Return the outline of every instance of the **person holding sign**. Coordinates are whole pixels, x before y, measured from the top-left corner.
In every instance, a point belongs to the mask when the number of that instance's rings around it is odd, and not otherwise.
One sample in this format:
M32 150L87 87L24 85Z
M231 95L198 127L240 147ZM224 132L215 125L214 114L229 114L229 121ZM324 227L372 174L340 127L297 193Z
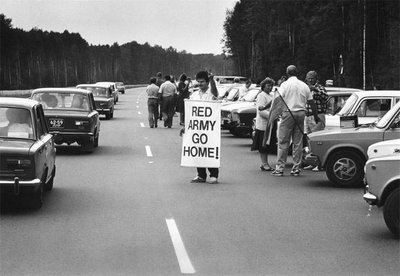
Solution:
M217 100L218 95L218 91L213 76L206 71L201 71L196 74L196 80L199 86L199 90L192 93L190 97L191 100L204 101L213 101ZM191 183L202 183L206 182L207 175L206 168L202 167L197 167L197 176L191 180ZM219 168L208 168L210 175L210 179L208 183L213 184L217 184L218 180ZM201 110L199 109L197 113L200 115L203 113L207 116L207 109ZM188 109L187 112L191 112Z

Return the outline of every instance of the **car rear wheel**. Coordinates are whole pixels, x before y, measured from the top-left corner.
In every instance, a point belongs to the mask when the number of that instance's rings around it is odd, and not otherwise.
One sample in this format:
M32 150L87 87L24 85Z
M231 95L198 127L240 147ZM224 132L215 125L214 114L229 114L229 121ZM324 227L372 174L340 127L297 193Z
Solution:
M326 168L326 173L329 180L338 186L345 187L358 186L362 185L363 174L363 169L365 162L361 156L353 151L347 150L343 150L334 153L328 157Z
M81 149L82 151L90 153L94 151L95 145L95 139L94 137L93 141L90 141L86 143L81 144Z
M400 223L399 219L400 207L400 188L396 188L389 196L386 200L384 207L383 213L385 222L389 230L395 235L399 238L399 229Z
M98 147L99 143L99 133L94 140L94 147Z
M112 112L106 114L106 119L108 120L112 118L111 113Z
M56 167L54 166L52 173L52 175L50 179L44 186L44 190L47 191L51 191L53 188L54 179L55 177Z

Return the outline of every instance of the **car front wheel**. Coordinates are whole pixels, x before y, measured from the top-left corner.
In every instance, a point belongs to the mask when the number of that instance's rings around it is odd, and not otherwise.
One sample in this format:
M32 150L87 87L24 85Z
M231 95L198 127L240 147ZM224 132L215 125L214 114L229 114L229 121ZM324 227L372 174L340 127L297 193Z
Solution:
M386 201L384 207L383 213L385 222L388 228L392 233L398 237L399 237L399 229L400 223L399 219L400 207L400 188L396 188L389 196Z
M326 173L329 180L338 186L347 187L354 186L358 186L362 185L363 171L363 167L365 162L361 156L355 152L348 150L342 150L335 153L328 157L326 168Z

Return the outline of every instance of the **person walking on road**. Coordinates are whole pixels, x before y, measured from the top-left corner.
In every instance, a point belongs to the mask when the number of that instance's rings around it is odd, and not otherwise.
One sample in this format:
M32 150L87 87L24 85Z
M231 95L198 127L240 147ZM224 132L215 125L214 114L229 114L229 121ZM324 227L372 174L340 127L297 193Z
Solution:
M274 85L274 80L268 77L260 83L261 91L258 95L256 102L256 116L255 133L251 150L253 151L258 150L260 155L261 162L260 169L263 171L273 171L272 167L269 165L268 158L268 154L269 148L263 146L263 140L265 131L267 127L269 117L270 109L272 102L273 98L270 94ZM276 147L275 142L271 145Z
M191 94L190 99L194 100L209 101L217 100L218 95L218 91L216 85L213 75L209 75L207 71L201 71L196 74L196 80L199 86L199 89ZM191 183L202 183L206 182L207 175L206 168L197 168L197 176L191 180ZM208 168L210 175L210 179L207 183L214 184L218 184L219 168Z
M282 113L281 121L278 132L278 147L277 162L275 170L272 173L273 176L283 176L283 174L286 163L290 142L292 141L293 147L293 166L290 174L294 176L300 176L300 167L302 159L303 146L304 123L306 108L306 103L310 104L313 114L315 122L318 123L319 119L316 108L310 89L307 84L301 81L297 78L297 68L293 64L287 67L286 73L289 79L282 83L278 90L287 106L286 110Z
M164 82L162 78L162 74L163 73L159 72L156 74L157 80L156 78L156 82L155 84L159 87L161 87L162 83ZM162 111L161 113L162 105L162 98L159 98L158 102L158 106L157 109L159 118L157 119L162 120Z
M153 78L150 78L150 85L147 86L146 91L148 99L148 117L150 129L154 127L157 128L158 116L158 96L159 88L156 84L157 79L155 77L151 77Z
M182 73L179 79L178 87L178 91L177 110L180 114L180 125L184 125L184 100L189 98L190 94L189 92L189 88L190 82L187 77L186 74Z
M162 104L161 108L162 112L162 116L164 121L164 127L166 127L171 128L173 123L173 116L175 112L175 96L177 92L176 85L171 82L171 78L168 74L165 77L165 82L160 86L159 91L159 98L162 98Z
M313 99L316 105L318 115L320 122L316 123L313 117L311 106L307 103L306 107L305 128L307 134L325 129L325 123L326 121L325 116L327 104L328 96L326 90L323 86L318 83L318 75L316 71L309 71L306 75L306 82L310 88ZM311 165L303 168L307 170L319 171L318 165L315 167Z

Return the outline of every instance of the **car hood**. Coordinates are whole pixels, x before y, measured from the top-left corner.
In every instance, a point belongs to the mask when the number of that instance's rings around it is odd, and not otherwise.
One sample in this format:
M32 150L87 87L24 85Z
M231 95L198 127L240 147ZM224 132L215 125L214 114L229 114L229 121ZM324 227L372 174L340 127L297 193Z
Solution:
M375 127L360 127L358 128L342 128L329 130L325 130L312 133L308 134L308 138L309 137L311 141L320 140L337 140L339 141L344 139L349 140L353 139L353 141L360 139L360 137L365 137L365 135L381 132L381 130Z
M17 155L28 155L30 150L30 149L34 143L34 141L32 140L28 140L8 139L4 139L0 138L0 155L10 156Z
M390 155L396 156L400 156L400 139L393 139L395 140L391 140L379 142L371 145L368 149L367 153L369 158L376 158L384 156L392 156Z
M229 105L221 106L221 111L232 111L234 109L238 109L238 108L254 106L256 104L253 102L235 102Z

